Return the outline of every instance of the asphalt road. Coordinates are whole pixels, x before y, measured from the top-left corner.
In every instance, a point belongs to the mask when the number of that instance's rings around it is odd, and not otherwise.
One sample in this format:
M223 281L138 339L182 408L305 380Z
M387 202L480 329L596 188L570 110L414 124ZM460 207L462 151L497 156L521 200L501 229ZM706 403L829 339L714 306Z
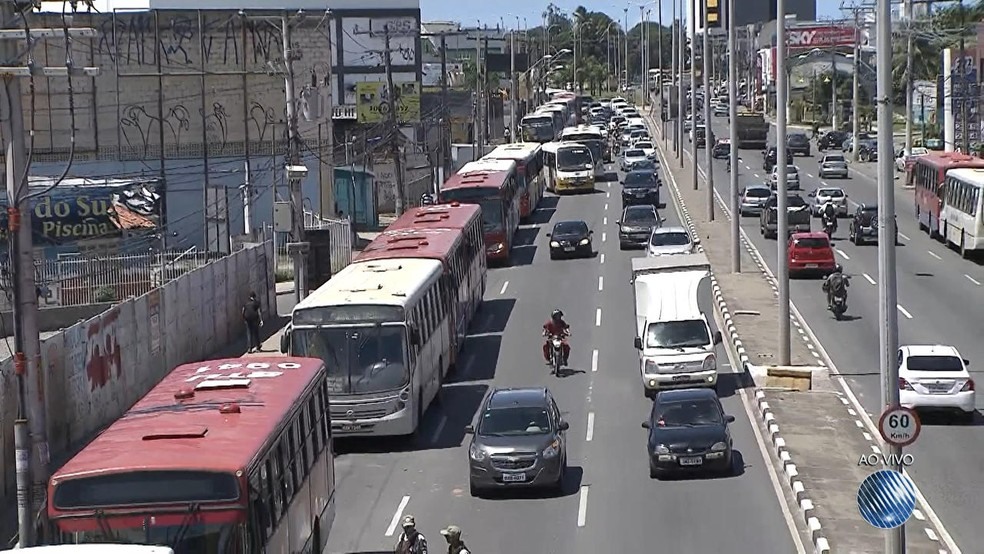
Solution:
M895 198L900 240L897 253L899 344L954 344L971 363L970 370L977 383L984 383L984 342L981 338L984 269L979 262L970 261L919 231L913 213L913 192L896 186ZM870 414L880 414L878 307L878 262L876 245L856 246L847 240L849 220L841 220L835 239L836 254L846 273L853 275L848 304L848 320L837 322L827 310L820 280L791 280L790 297L808 322L841 374L848 376L848 383ZM984 487L978 479L984 468L980 452L984 451L984 421L979 414L972 425L959 425L938 417L923 417L924 428L916 444L906 449L916 459L910 473L954 540L966 552L975 551L984 539L984 529L979 524L979 514L984 513ZM876 200L875 164L851 164L850 179L818 179L818 152L814 149L812 157L796 157L793 163L799 167L804 195L822 184L842 187L849 196L852 212L857 203L870 203ZM740 186L763 183L767 177L758 151L740 150ZM756 218L743 218L742 227L775 273L778 243L761 238ZM723 199L728 198L730 184L725 160L714 160L715 187ZM715 118L714 132L717 137L727 137L725 120ZM704 166L703 150L698 150L699 165ZM978 412L984 403L984 399L978 398ZM814 220L814 229L820 229L819 220Z
M363 440L340 443L336 467L339 509L329 542L330 553L391 552L400 515L412 513L434 549L443 542L437 531L449 523L461 525L466 542L476 551L542 553L651 552L797 552L747 413L732 385L737 379L722 378L722 400L727 411L738 419L733 425L737 474L732 477L655 481L648 478L644 431L640 425L650 409L639 382L637 353L633 348L634 322L629 259L643 253L618 250L616 221L620 212L619 183L600 183L594 195L545 199L534 225L523 225L511 267L490 270L486 301L472 329L460 369L442 393L442 402L428 411L419 443ZM549 386L571 426L569 433L569 480L562 495L548 496L533 492L519 492L492 499L473 499L467 491L467 437L462 430L473 418L481 398L491 387ZM573 329L571 364L577 371L565 379L551 376L541 357L541 326L553 307L562 307ZM546 233L555 221L583 218L593 228L596 256L588 260L549 261ZM668 225L680 224L672 206L662 212ZM722 348L718 359L728 359Z

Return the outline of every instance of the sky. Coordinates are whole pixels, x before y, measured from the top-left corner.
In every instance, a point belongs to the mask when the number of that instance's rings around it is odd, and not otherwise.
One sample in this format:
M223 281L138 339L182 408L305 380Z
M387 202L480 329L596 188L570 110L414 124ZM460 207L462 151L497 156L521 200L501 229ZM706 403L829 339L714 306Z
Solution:
M476 25L479 21L491 27L501 22L507 27L514 27L518 15L521 27L525 16L527 26L533 27L539 24L548 0L501 0L487 1L465 0L420 0L423 21L457 21L468 26ZM581 4L590 11L602 11L619 20L623 18L625 6L629 6L629 27L633 26L639 22L639 5L647 2L636 0L630 2L607 0L554 0L553 4L564 10L571 11ZM817 0L818 18L831 17L840 17L840 0ZM664 23L671 18L672 3L665 0L663 17ZM657 19L654 12L651 19Z

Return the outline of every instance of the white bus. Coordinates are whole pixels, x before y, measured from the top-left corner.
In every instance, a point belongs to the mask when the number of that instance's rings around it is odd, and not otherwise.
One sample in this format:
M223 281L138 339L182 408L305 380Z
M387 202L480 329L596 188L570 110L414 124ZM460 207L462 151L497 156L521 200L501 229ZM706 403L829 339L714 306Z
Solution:
M984 187L984 169L958 168L947 171L944 183L944 200L940 218L943 222L943 236L948 244L952 244L959 249L961 256L965 257L967 252L984 249L984 206L982 206L982 187Z
M553 115L545 113L536 113L522 117L520 127L523 141L544 143L552 141L556 138Z
M174 554L173 548L162 546L150 546L127 544L100 544L90 543L84 544L42 546L1 551L3 552L33 554Z
M526 221L536 210L544 190L544 178L543 155L541 145L535 142L524 142L522 143L509 143L501 145L485 156L485 159L511 160L516 162L516 177L520 194L520 221Z
M561 134L560 143L569 142L578 143L588 147L591 152L594 166L594 174L597 180L606 178L606 174L604 154L605 150L605 135L594 126L586 125L581 125L574 127L569 127L564 129Z
M346 267L295 307L280 348L288 354L323 359L327 366L331 399L330 408L333 433L337 436L406 436L417 430L425 412L436 396L451 364L450 354L454 329L450 298L454 293L444 275L444 265L438 260L405 258L355 262Z
M557 194L568 192L590 192L594 190L595 184L594 159L590 149L583 144L567 142L555 142L546 144L542 147L547 189Z

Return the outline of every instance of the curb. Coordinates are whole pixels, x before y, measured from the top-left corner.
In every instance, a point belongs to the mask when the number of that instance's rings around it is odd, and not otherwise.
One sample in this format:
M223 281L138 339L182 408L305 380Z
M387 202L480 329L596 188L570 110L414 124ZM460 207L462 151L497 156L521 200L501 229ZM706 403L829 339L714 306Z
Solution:
M763 422L767 430L775 453L780 461L787 484L791 487L794 496L813 543L815 553L822 554L831 552L828 540L825 536L820 520L816 516L815 507L798 475L798 470L780 434L780 428L762 390L755 392L756 404Z

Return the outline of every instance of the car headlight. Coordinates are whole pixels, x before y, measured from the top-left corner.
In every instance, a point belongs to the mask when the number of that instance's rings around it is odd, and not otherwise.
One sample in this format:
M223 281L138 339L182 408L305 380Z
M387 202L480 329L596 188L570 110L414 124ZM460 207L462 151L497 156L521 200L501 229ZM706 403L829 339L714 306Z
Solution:
M704 370L710 371L717 369L716 362L716 356L710 355L704 359L702 366Z
M659 369L659 365L655 362L651 360L646 360L645 362L644 369L645 373L657 373Z
M713 452L722 452L727 450L727 444L724 442L718 442L712 445L710 450Z
M488 250L494 252L501 252L505 247L504 243L500 242L492 245L488 247Z
M587 238L583 238L579 243L579 245L588 245L589 243L589 239Z
M473 443L469 449L469 454L471 459L477 462L481 462L485 460L488 456L487 452L480 448L480 447Z
M559 454L559 450L560 444L558 440L554 440L549 446L542 451L542 455L544 459L550 459L555 457Z
M555 241L551 241L550 243L550 247L559 247L559 242Z
M654 453L660 455L664 455L669 454L669 450L667 446L663 444L657 444L654 449Z

